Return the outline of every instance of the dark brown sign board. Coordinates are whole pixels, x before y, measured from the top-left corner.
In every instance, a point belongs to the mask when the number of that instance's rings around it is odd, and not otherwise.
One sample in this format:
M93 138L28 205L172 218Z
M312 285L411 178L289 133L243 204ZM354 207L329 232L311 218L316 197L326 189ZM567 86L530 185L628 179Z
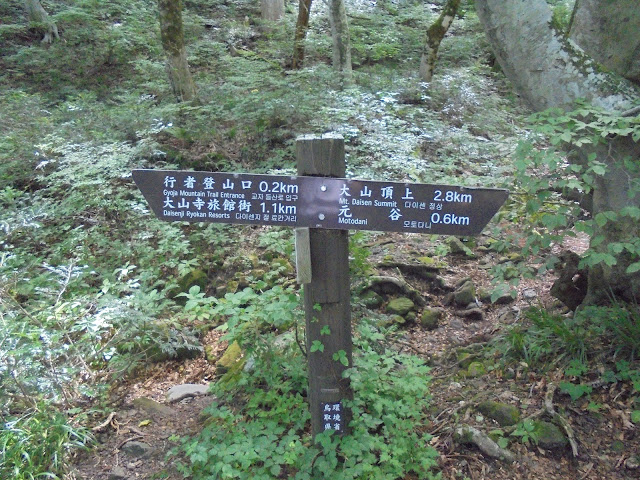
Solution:
M133 170L133 178L157 217L163 220L174 221L207 222L351 230L369 230L465 236L479 234L508 197L508 191L503 189L475 188L457 186L375 181L324 177L273 175L163 170Z

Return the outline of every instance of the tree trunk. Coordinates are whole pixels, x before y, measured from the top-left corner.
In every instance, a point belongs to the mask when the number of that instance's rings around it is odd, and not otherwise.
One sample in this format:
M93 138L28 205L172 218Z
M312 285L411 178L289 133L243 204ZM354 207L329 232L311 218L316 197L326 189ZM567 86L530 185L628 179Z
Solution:
M167 70L170 82L174 93L179 101L189 101L196 98L196 87L189 70L184 39L182 16L182 2L179 0L158 0L159 17L162 45L167 58Z
M630 83L613 74L603 72L580 48L563 37L551 27L551 11L544 0L476 0L477 11L490 43L503 70L521 96L536 110L558 107L572 109L577 99L584 99L607 110L624 112L640 97L640 92ZM629 157L636 159L640 156L640 146L627 137L620 137L587 151L580 152L582 157L594 152L597 159L607 165L606 175L596 177L593 194L593 216L606 211L618 211L625 206L640 206L640 197L632 191L633 183L640 180L638 171L626 169L622 160ZM611 267L601 264L590 269L588 291L585 303L605 303L615 296L628 300L640 299L640 275L625 273L632 260L625 252L616 257L617 263ZM593 247L595 251L606 252L608 243L632 241L640 236L640 226L637 221L624 218L596 229L594 236L604 235L605 241ZM624 50L625 44L618 44Z
M42 6L39 0L25 0L25 6L28 16L29 21L43 26L45 30L44 36L42 40L43 43L52 43L53 39L59 39L59 35L57 25L51 19Z
M302 67L304 58L304 44L309 24L310 11L312 2L312 0L299 0L299 8L294 41L294 51L292 61L292 69L298 69Z
M570 38L595 60L604 66L628 79L640 84L640 5L638 0L620 0L605 2L601 0L577 0L573 15L569 34Z
M268 21L277 22L283 18L285 9L284 0L261 0L261 18Z
M345 6L343 0L329 0L329 16L332 34L333 44L333 67L340 73L344 83L351 83L353 78L352 72L351 51L350 36Z
M448 0L443 8L442 12L438 19L431 25L427 31L427 37L423 49L420 66L420 78L425 82L431 82L438 54L438 50L442 40L447 32L457 13L461 0Z

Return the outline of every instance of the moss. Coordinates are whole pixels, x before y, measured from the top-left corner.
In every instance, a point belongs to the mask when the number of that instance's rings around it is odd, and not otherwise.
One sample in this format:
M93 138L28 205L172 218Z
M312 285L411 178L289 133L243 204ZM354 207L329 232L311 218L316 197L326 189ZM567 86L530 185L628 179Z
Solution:
M472 362L469 366L467 370L467 372L468 376L473 377L473 378L482 376L486 374L487 372L486 367L480 362Z
M242 351L240 345L235 341L229 345L227 349L223 355L216 363L216 369L218 373L225 373L231 371L237 364L241 363L242 357Z
M415 308L415 305L413 301L405 297L401 297L390 301L386 308L386 312L390 314L394 314L398 315L405 316Z
M514 425L520 421L520 412L518 408L512 405L498 402L488 401L479 404L477 409L487 417L493 419L501 426L507 426Z
M534 421L534 427L531 433L532 438L534 438L536 442L540 447L548 450L552 450L565 447L568 443L567 439L557 426L551 423L542 421Z

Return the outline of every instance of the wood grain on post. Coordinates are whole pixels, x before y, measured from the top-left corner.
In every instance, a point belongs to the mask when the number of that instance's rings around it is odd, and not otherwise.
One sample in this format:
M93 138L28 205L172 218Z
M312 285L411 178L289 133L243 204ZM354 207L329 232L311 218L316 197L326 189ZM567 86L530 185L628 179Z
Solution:
M312 431L314 437L324 430L322 405L341 403L341 433L348 433L348 425L351 418L350 412L344 408L342 401L353 398L349 380L341 377L347 367L333 358L334 354L346 356L348 367L352 366L352 344L350 310L350 292L348 246L348 232L344 230L311 229L309 237L312 279L304 288L304 292L309 378L309 395ZM299 136L296 143L298 175L333 177L345 177L344 141L341 135L326 134L321 136ZM323 351L310 351L314 341L320 341L324 347Z

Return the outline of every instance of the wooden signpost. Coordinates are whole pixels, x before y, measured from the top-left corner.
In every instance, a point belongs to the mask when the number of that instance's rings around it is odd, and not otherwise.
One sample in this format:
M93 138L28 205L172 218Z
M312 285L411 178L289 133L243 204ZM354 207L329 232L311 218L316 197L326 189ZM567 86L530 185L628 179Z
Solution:
M342 136L329 134L321 136L302 136L297 139L296 149L298 176L153 170L133 170L133 178L157 217L163 220L287 226L296 228L296 253L299 282L304 284L304 297L309 376L309 397L313 436L328 429L340 434L348 432L350 413L342 402L352 397L351 387L342 372L352 364L352 346L350 312L350 291L347 230L354 229L467 236L479 234L508 197L508 190L345 179L344 142Z

